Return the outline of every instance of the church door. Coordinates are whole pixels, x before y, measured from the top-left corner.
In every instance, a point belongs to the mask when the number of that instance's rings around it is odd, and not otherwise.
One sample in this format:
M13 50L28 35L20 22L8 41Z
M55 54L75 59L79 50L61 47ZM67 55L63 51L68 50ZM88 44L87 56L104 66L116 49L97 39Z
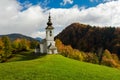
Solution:
M54 54L54 49L51 49L52 54Z

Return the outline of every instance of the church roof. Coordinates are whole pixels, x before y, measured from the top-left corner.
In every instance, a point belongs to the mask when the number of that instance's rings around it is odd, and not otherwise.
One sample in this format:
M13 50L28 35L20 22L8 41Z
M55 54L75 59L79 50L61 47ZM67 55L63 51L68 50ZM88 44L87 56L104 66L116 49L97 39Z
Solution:
M46 42L46 39L44 39L40 41L40 44L44 44L42 43Z
M54 29L54 27L52 25L50 13L49 12L49 16L46 29Z
M58 49L56 47L52 45L52 47L51 45L49 49Z

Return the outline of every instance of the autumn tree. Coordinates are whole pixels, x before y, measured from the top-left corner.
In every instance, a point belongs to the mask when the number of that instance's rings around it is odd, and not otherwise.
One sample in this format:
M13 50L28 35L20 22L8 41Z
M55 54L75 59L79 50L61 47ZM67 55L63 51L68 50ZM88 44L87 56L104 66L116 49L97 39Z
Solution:
M25 39L18 39L20 38L16 39L17 40L13 41L12 46L13 47L15 52L18 51L25 51L30 49L30 41Z
M30 47L31 49L35 49L39 44L39 42L38 41L34 41L34 40L30 42Z
M5 36L4 35L1 39L3 43L3 47L4 45L3 49L4 53L2 54L5 54L1 57L3 57L3 61L7 61L5 60L10 57L12 55L12 51L11 42L9 38L10 37Z
M120 57L120 28L108 27L99 27L87 25L82 24L78 23L74 23L72 24L67 27L59 34L54 38L59 39L63 42L64 45L71 45L72 48L77 49L81 51L87 52L91 52L95 53L100 50L97 50L102 47L104 52L105 49L108 49L110 52L115 53L118 55L119 55L119 59Z
M1 39L0 40L0 62L4 61L3 60L4 52L3 48L4 50L4 45Z
M25 39L21 39L21 50L26 51L24 50L29 50L30 48L30 41Z
M58 49L59 53L66 57L72 58L78 60L82 61L83 60L83 56L79 50L75 49L74 49L69 45L65 45L58 39L56 39L55 42L56 42L56 46Z
M114 55L113 57L110 51L106 49L104 52L102 60L102 64L108 66L115 67L119 68L120 66L119 62L117 62L117 56Z
M86 52L80 51L76 49L74 49L69 45L65 45L58 39L55 40L56 44L56 45L60 54L66 57L72 58L78 60L92 63L96 64L100 64L108 66L120 68L119 59L117 55L115 54L111 54L111 53L109 50L105 49L104 51L102 47L97 49L95 53L91 52Z

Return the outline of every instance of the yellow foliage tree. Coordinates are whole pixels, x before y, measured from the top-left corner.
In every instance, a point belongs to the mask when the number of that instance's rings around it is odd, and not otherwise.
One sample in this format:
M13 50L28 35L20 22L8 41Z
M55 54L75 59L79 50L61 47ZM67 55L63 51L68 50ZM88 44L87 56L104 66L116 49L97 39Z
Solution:
M0 38L0 62L2 62L2 59L4 55L4 49L3 51L4 47L4 44Z
M15 40L12 45L15 51L16 51L29 50L30 48L30 41L25 39L19 39L19 38Z

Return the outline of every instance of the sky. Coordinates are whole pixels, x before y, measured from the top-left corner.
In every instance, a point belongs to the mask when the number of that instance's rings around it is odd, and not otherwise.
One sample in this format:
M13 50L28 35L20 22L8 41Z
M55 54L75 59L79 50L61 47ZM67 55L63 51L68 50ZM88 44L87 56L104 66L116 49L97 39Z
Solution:
M88 24L94 26L98 26L102 27L105 26L120 27L120 0L0 0L0 35L7 34L15 33L19 33L25 35L30 36L34 38L38 37L45 38L45 29L47 25L49 11L51 14L52 21L53 23L53 27L55 27L55 28L54 32L56 36L59 33L66 27L72 23L76 23L75 22L84 24Z

